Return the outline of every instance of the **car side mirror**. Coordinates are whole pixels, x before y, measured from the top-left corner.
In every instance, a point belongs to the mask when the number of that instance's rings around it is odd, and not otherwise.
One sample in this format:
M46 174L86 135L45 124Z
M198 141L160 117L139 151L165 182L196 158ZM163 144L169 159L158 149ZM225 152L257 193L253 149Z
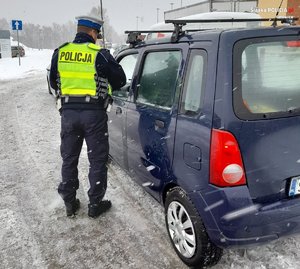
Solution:
M130 86L131 84L130 83L126 83L124 86L117 90L113 91L112 95L118 97L123 97L127 98L129 94Z
M129 92L131 83L129 82L127 82L123 87L122 86L120 90L123 92Z

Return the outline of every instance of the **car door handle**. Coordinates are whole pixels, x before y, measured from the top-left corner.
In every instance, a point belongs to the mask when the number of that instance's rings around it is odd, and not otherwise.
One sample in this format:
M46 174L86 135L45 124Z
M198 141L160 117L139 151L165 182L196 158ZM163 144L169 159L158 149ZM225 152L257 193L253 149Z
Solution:
M116 110L116 114L122 114L122 110L121 107L117 107Z
M163 121L159 120L155 120L155 126L159 128L164 128L165 127L165 123Z

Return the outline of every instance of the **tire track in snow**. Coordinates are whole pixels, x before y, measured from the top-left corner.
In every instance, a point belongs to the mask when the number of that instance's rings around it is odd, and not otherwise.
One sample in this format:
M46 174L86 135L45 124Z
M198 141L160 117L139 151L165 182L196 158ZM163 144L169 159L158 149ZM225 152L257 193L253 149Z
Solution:
M0 209L0 228L1 226L0 239L1 244L0 258L3 268L44 268L39 243L35 240L35 236L32 231L32 227L28 226L23 210L22 205L24 197L20 196L22 189L26 183L24 176L26 164L24 162L23 156L19 150L16 126L17 126L16 107L13 97L10 93L0 93L0 116L1 120L0 131L0 140L1 146L0 159L1 163L0 170L0 194L1 198Z
M54 107L54 100L47 92L45 75L39 75L16 81L0 81L0 141L1 145L0 160L0 252L1 268L117 268L150 268L165 269L186 268L177 257L168 240L163 218L163 209L122 171L114 163L109 166L107 197L113 201L113 209L95 221L87 218L88 161L85 147L82 153L79 166L80 176L80 187L78 196L83 204L76 219L66 219L63 204L56 190L60 177L59 133L60 117ZM246 251L240 250L226 250L220 262L212 269L229 269L272 268L277 269L300 268L299 236L281 239L264 246L254 247Z
M166 268L185 268L174 252L168 240L163 221L163 214L154 214L155 220L149 212L156 212L157 202L150 202L151 198L142 198L145 194L142 189L129 179L125 185L120 183L124 174L120 169L117 174L110 169L107 197L113 201L113 207L111 211L96 220L92 220L87 217L87 198L86 193L88 186L87 180L88 166L85 149L83 150L79 166L81 182L78 196L82 203L82 208L75 219L66 219L63 204L56 190L60 177L60 170L61 162L59 152L59 139L60 117L54 107L54 100L47 92L45 78L41 76L24 79L16 82L5 83L5 88L0 86L0 93L5 94L1 100L2 114L6 116L7 122L3 129L10 129L11 134L10 143L6 143L3 158L16 165L6 166L5 175L11 178L10 182L19 177L18 184L9 183L7 188L14 198L3 206L3 213L10 223L20 223L19 219L23 219L28 231L21 226L14 236L17 242L35 242L28 254L19 255L19 261L9 261L7 268L17 268L21 261L25 266L19 268L31 268L25 265L34 264L39 268ZM11 260L10 253L2 250L4 262ZM1 166L5 166L5 161L1 159ZM11 237L5 241L10 242ZM1 137L1 142L6 139Z

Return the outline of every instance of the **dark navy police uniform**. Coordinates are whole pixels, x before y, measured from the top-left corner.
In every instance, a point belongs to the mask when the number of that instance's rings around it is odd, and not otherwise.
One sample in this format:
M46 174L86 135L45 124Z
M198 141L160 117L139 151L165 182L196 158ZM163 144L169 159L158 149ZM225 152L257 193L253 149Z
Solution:
M65 203L67 210L67 215L73 215L79 207L79 199L76 205L76 191L79 187L78 172L77 166L84 138L87 145L88 158L90 165L88 178L89 177L90 188L88 194L90 201L89 206L96 206L100 204L105 194L107 187L107 165L109 149L106 107L107 107L108 94L100 95L98 94L97 98L89 98L82 96L62 95L61 88L62 79L58 69L59 56L62 58L63 53L59 54L59 49L56 49L52 57L50 75L50 82L52 87L60 94L62 103L61 114L61 156L63 161L62 168L62 181L58 187L58 191ZM112 90L121 88L126 82L126 78L122 68L115 60L108 50L102 49L96 53L95 64L96 73L95 75L96 85L98 86L106 79L112 88ZM72 44L95 43L94 39L88 33L78 32ZM72 79L67 83L72 84ZM68 76L68 71L66 76L66 81ZM79 56L84 55L80 52ZM81 60L89 59L86 57Z

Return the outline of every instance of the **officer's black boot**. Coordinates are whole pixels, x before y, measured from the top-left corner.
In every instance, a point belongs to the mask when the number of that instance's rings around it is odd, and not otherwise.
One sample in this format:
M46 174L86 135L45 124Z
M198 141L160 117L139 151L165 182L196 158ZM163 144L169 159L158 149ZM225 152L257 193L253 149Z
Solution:
M65 202L66 210L66 214L68 217L72 217L76 215L77 212L80 207L80 203L79 199L76 199L71 202Z
M104 200L99 203L95 204L89 204L88 207L88 216L92 218L96 218L102 214L103 213L110 209L112 204L111 205L111 201L107 200Z

